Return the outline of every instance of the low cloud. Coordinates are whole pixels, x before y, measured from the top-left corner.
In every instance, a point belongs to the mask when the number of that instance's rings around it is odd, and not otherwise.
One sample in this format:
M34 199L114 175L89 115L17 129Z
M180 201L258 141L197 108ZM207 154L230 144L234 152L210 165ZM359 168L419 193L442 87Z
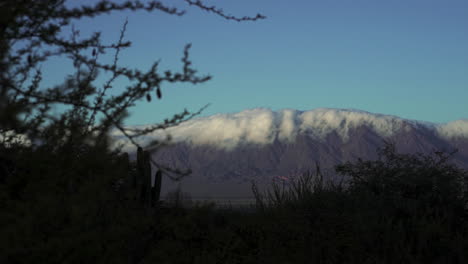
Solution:
M468 138L468 119L464 120L459 120L440 125L437 126L436 129L439 135L445 138L451 139L464 138Z
M461 120L443 124L434 124L408 120L394 116L377 114L356 110L321 108L308 111L299 111L291 109L286 109L278 111L262 108L256 108L232 114L219 114L208 117L194 119L186 122L176 127L170 128L165 131L157 131L150 135L140 138L138 142L144 145L155 139L162 140L170 133L174 142L184 142L196 145L209 145L228 150L243 144L269 144L277 140L285 142L293 142L299 134L306 134L322 141L330 132L335 132L345 141L349 140L349 134L351 130L363 125L367 126L382 137L389 137L400 131L407 129L411 126L415 127L420 126L435 130L439 135L445 138L462 137L468 138L468 120ZM119 132L114 132L115 144L122 143L125 151L135 149Z

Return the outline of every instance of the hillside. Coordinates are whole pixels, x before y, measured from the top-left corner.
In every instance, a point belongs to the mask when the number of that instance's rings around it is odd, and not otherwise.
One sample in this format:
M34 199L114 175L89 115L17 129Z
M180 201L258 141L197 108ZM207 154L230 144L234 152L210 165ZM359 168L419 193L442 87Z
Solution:
M193 173L181 182L182 189L195 197L251 197L251 180L256 181L261 188L266 186L273 180L282 177L294 177L307 170L314 170L317 162L327 176L336 179L333 166L348 161L354 161L358 159L374 159L378 158L376 150L387 140L395 143L398 151L405 153L430 153L437 150L449 152L458 149L451 162L468 169L468 120L460 120L445 124L438 124L404 119L394 116L375 114L357 110L331 109L323 108L307 111L300 111L288 109L275 112L267 109L258 108L232 114L221 114L191 120L168 130L164 133L158 132L141 139L141 143L164 138L166 133L172 135L172 143L168 146L153 152L153 158L164 165L179 168L191 168ZM163 195L176 188L178 184L165 179L162 191ZM116 143L125 143L124 150L132 151L131 145L115 132Z

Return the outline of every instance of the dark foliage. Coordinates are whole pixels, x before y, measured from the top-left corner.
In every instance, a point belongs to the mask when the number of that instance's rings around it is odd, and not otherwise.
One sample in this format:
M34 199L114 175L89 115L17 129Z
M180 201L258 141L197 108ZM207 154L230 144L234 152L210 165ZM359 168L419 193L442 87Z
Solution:
M394 145L388 143L380 151L380 159L375 161L359 161L341 165L336 168L337 172L346 175L346 181L337 184L332 182L325 183L319 169L316 174L306 173L287 188L282 188L276 183L267 194L257 194L257 204L261 204L261 215L266 218L260 221L260 232L267 235L269 243L276 242L275 246L264 248L276 253L271 258L279 261L275 263L397 263L466 263L468 255L465 249L468 244L468 226L466 210L467 188L466 181L468 176L467 172L449 163L450 154L436 152L432 155L397 153Z
M392 208L401 212L411 210L412 214L434 212L444 210L463 215L468 199L467 173L449 162L449 158L456 152L448 154L436 150L433 155L413 154L398 154L395 149L395 145L388 143L379 152L379 161L364 161L360 160L355 164L348 163L337 167L337 172L351 177L349 191L363 195L368 195L382 201L389 207L406 204L405 208Z
M318 166L316 174L306 173L288 187L274 184L269 192L261 193L253 186L257 201L256 210L220 210L211 205L180 206L184 193L180 191L173 194L173 204L165 204L158 200L162 174L176 170L159 166L155 173L156 183L153 188L148 184L151 176L149 154L139 147L137 162L130 162L128 155L110 149L109 130L118 128L131 140L154 130L176 125L196 114L185 111L151 128L131 131L122 126L128 109L140 100L151 101L154 93L158 99L163 98L162 84L169 82L201 83L210 78L197 76L189 59L189 44L184 50L182 71L159 73L156 62L148 71L118 67L118 53L131 44L124 41L125 23L117 43L106 45L101 43L99 33L80 40L76 29L69 39L60 37L60 31L74 20L120 10L159 11L182 16L184 11L168 7L158 1L128 1L117 4L110 1L97 1L94 5L68 10L62 0L36 1L30 0L2 1L0 6L0 131L2 143L0 147L0 263L468 263L468 230L466 210L467 192L467 172L449 164L449 155L437 151L432 155L397 153L393 145L388 144L381 151L379 160L347 163L337 167L337 171L346 177L343 183L324 182ZM41 87L40 65L52 56L68 56L75 64L76 72L66 76L63 84L53 87ZM233 21L258 20L264 16L238 18L198 1L184 0L189 4ZM132 82L119 96L107 96L114 79L124 77ZM110 65L99 64L98 57L107 50L115 51L115 62ZM101 86L94 84L99 71L108 71L113 76ZM52 115L50 109L55 103L69 106L59 115Z
M76 20L122 10L160 12L178 16L184 15L185 11L170 7L159 1L114 1L102 0L75 8L68 8L64 0L0 0L0 263L140 263L152 256L152 246L160 239L162 222L159 192L163 175L179 179L191 172L165 167L151 159L144 149L160 147L164 142L154 142L149 146L139 146L135 139L152 131L175 126L199 113L185 110L159 124L143 129L128 129L123 125L130 108L142 100L152 101L153 93L157 99L164 99L163 85L167 83L185 83L198 84L210 80L211 76L199 76L189 57L190 43L185 46L182 56L182 68L177 72L160 70L157 61L147 70L125 68L119 65L119 54L132 44L125 40L127 21L124 22L119 39L113 44L102 43L100 31L83 38L73 24ZM63 83L50 87L43 84L41 67L47 67L47 61L54 57L69 58L73 64L74 71L65 76ZM142 155L136 162L130 162L127 155L111 148L110 129L118 129L132 142ZM209 7L198 1L185 2L229 20L242 21L262 19L262 16L237 18L213 7ZM110 52L115 55L111 64L100 63L100 56ZM113 84L118 78L127 80L128 86L116 90ZM155 186L151 189L151 163L157 169ZM100 73L107 73L110 78L102 83L96 81ZM60 105L61 113L51 110Z

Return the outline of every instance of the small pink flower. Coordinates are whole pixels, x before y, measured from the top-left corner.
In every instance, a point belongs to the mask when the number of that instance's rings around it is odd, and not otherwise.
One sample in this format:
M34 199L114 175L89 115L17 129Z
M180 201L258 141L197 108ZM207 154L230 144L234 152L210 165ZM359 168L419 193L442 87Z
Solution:
M290 179L288 177L282 176L278 176L276 177L282 180L289 181Z

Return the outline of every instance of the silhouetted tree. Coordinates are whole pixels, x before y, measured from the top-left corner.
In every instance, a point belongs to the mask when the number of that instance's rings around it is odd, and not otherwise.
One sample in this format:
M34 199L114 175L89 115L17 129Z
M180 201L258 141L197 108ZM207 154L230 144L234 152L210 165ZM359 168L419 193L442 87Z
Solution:
M132 44L124 39L127 21L123 27L117 43L103 44L98 31L88 37L80 38L79 31L72 26L70 37L63 37L62 31L76 20L86 17L91 17L119 10L134 10L159 11L178 16L182 16L186 12L168 7L159 1L127 1L120 3L104 0L97 2L91 6L83 6L76 8L67 8L64 0L41 1L21 0L19 1L1 1L1 59L0 93L1 105L0 132L4 134L9 131L11 135L25 134L33 142L45 139L44 130L49 126L60 123L66 127L66 135L54 135L63 139L54 143L66 144L74 136L92 145L102 142L110 128L117 128L131 141L138 146L134 139L152 131L176 125L192 116L185 110L162 123L143 129L127 129L122 126L122 122L128 115L128 109L144 98L151 102L153 93L160 100L162 96L162 85L167 82L184 82L196 84L208 81L212 76L198 76L196 70L192 68L189 56L190 43L185 46L182 60L183 64L180 72L159 71L157 61L147 70L125 68L118 65L119 53ZM58 56L71 58L76 71L66 76L63 84L52 87L41 87L41 64L51 58ZM184 0L189 4L231 20L244 21L262 19L263 16L237 18L226 14L219 9L206 6L200 1ZM113 82L118 78L126 78L131 84L117 94L109 97L109 90L114 89ZM113 49L115 56L112 64L99 63L99 56ZM52 104L63 104L71 108L58 116L50 113ZM108 72L112 76L99 87L95 82L99 72ZM101 120L95 121L98 114L102 116Z
M137 147L158 147L161 142L155 142L150 146L140 146L134 139L156 130L175 126L199 113L191 113L186 110L167 119L162 123L143 129L128 129L123 125L131 107L142 100L152 101L153 97L162 99L164 83L187 83L198 84L210 80L211 76L200 76L192 66L189 56L190 44L184 46L181 71L160 71L157 61L147 70L126 68L119 65L119 54L132 44L125 40L127 21L123 25L119 39L115 43L107 44L102 42L100 32L96 32L87 37L82 37L72 23L77 20L123 10L140 11L157 11L177 16L185 15L185 11L170 7L160 1L115 1L101 0L89 5L72 8L67 6L65 0L0 0L0 263L75 263L118 262L136 263L144 259L157 231L157 220L136 197L127 186L121 186L122 180L131 179L138 171L136 164L128 164L128 157L111 148L109 133L111 129L118 129ZM41 66L53 57L70 58L75 70L66 75L62 84L47 88L42 82ZM204 5L201 1L183 0L188 4L233 21L254 21L265 17L258 15L254 17L236 17L225 13L218 8ZM181 177L189 173L165 167L151 160L161 172L174 172ZM100 56L111 50L114 54L113 62L109 64L99 62ZM117 78L126 79L130 85L115 90L114 83ZM111 77L99 85L97 81L98 73L107 73ZM52 108L57 105L63 106L63 112L53 113ZM71 28L71 33L67 38L63 31Z

